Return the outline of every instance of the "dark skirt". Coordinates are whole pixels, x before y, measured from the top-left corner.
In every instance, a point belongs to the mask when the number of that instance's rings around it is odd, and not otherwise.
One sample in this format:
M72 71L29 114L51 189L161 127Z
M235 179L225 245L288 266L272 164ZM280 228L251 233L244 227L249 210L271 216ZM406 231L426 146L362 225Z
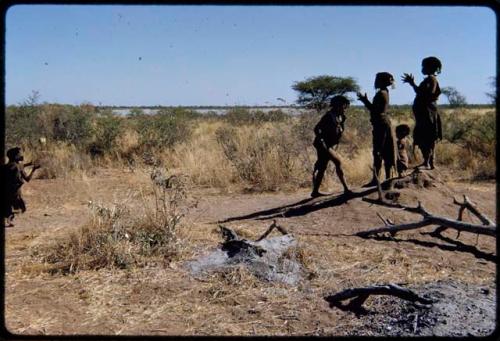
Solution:
M429 148L433 146L438 139L442 139L442 134L441 119L437 109L437 106L435 102L427 103L420 103L416 101L413 106L413 111L415 119L415 127L413 133L414 144L422 148Z
M12 195L3 196L3 197L0 204L1 208L2 217L4 218L8 218L12 216L13 215L15 210L21 210L21 212L25 212L26 210L26 205L24 200L20 192L19 192Z
M379 155L383 160L386 166L391 167L395 167L396 165L397 154L396 141L395 135L389 118L384 115L381 118L375 121L372 121L373 131L372 129L373 137L373 156Z

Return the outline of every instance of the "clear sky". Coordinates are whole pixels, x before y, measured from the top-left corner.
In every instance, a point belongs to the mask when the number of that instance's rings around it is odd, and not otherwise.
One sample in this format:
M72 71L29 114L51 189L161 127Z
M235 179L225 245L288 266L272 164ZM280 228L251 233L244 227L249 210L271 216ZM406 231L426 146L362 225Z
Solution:
M413 73L418 83L424 78L420 72L421 59L434 54L444 63L439 79L441 87L453 86L466 96L468 103L489 103L485 93L491 91L490 78L496 74L496 16L491 9L484 7L388 7L362 6L146 6L18 5L8 9L6 20L6 104L16 104L28 97L33 90L40 91L40 101L74 104L86 102L105 105L252 105L283 104L276 98L283 98L290 104L298 98L290 86L295 82L315 75L353 76L370 98L374 95L373 82L375 74L380 71L390 71L398 81L395 89L391 91L391 104L410 104L415 96L410 87L399 80L404 72ZM447 103L443 95L440 103Z

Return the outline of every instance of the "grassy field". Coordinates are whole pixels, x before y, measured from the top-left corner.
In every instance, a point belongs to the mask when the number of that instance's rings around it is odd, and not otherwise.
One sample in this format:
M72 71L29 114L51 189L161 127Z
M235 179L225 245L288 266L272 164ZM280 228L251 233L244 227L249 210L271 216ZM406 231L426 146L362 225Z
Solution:
M427 284L445 281L472 288L469 293L476 301L485 298L481 290L495 293L495 238L446 231L442 240L413 229L386 240L362 239L352 234L381 224L379 214L397 223L416 222L416 214L371 204L361 198L377 196L372 192L344 201L340 200L341 186L330 168L322 189L334 193L307 205L315 154L312 144L312 128L320 117L310 112L291 117L277 110L268 113L238 108L224 116L202 115L186 109L169 109L152 116L137 113L124 117L90 106L28 105L7 108L7 146L22 145L25 150L25 159L43 165L35 178L23 188L29 211L15 218L16 227L6 229L6 325L12 333L27 335L91 334L140 335L393 335L386 329L376 331L374 321L402 307L383 297L371 299L365 305L375 313L361 318L329 306L322 297L347 288L393 282L423 290ZM413 206L420 200L430 212L455 219L458 211L452 200L466 193L488 217L496 218L496 137L494 108L443 109L444 139L438 145L434 187L426 188L415 186L400 190L402 203ZM242 264L197 278L188 271L185 264L218 248L222 239L216 222L233 217L226 225L250 241L261 235L275 219L293 235L298 245L283 256L297 261L306 274L297 286L262 280ZM367 111L351 107L342 142L338 148L345 165L346 178L356 192L363 192L359 186L370 179L371 151L371 129ZM413 122L409 108L391 111L393 124ZM446 333L485 335L484 330L458 329L448 322ZM412 157L414 165L420 161L418 149ZM475 222L474 217L465 213L464 220Z
M110 110L101 111L90 105L70 106L45 104L9 107L7 111L7 147L18 145L24 146L29 158L35 158L45 165L41 173L44 178L62 177L69 174L91 172L92 167L138 168L156 163L185 175L196 185L223 189L233 187L247 188L256 191L291 190L310 186L310 176L315 159L312 128L319 119L317 114L305 111L299 116L289 116L278 109L267 112L236 107L223 116L211 115L201 115L194 111L185 109L163 109L154 115L147 115L137 112L126 117L113 115ZM454 173L454 177L471 180L495 178L495 166L496 120L494 108L447 108L442 110L444 138L437 146L437 163ZM369 177L371 160L371 128L367 112L361 108L350 108L345 133L338 150L344 161L348 181L356 186ZM391 111L393 125L407 123L413 127L413 118L409 108L396 108ZM418 162L421 156L418 149L409 153L413 161ZM47 144L42 146L36 142L41 137L47 138Z

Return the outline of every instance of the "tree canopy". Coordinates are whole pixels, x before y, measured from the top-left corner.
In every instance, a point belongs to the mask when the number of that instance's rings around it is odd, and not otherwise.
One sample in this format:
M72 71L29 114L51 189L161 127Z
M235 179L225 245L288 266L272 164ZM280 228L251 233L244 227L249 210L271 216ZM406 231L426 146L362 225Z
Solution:
M496 104L497 97L497 93L496 88L497 87L496 82L496 77L492 77L490 78L491 80L490 85L492 89L492 91L486 94L491 100L492 104Z
M341 77L326 75L322 75L320 76L310 77L303 81L297 81L292 85L292 89L298 92L298 96L297 103L316 110L320 111L327 107L331 98L337 95L344 95L349 92L354 92L359 91L359 87L356 81L351 77Z
M462 106L467 105L467 102L465 96L460 93L456 88L452 87L446 87L441 89L441 91L447 98L450 105L450 107L458 107Z

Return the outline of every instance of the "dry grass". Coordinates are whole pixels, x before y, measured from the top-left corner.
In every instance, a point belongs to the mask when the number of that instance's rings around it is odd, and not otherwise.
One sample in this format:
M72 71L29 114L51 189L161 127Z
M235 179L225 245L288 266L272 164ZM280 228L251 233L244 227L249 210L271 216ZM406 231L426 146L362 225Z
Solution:
M183 226L182 221L190 207L185 189L185 185L181 178L176 176L168 176L158 168L151 173L151 186L146 194L144 188L140 190L142 201L140 207L135 207L130 203L131 197L122 197L118 203L106 206L100 203L88 202L91 213L90 221L77 230L69 232L48 245L41 245L33 250L32 254L45 264L42 268L51 272L73 273L83 270L94 270L104 268L127 268L144 265L153 262L169 262L178 257L186 243L183 239L180 230Z
M259 191L290 191L311 186L311 174L316 157L312 142L312 128L319 118L313 115L304 115L276 122L262 122L255 124L236 125L222 119L198 119L190 123L191 129L190 137L171 146L158 149L145 149L141 144L141 135L131 127L126 127L114 140L112 149L99 156L92 158L87 153L71 144L54 142L42 147L26 150L27 160L38 159L43 166L38 173L39 178L69 177L91 175L96 167L124 168L133 171L147 167L157 161L186 175L194 185L224 190L233 189ZM461 179L474 179L491 178L496 176L494 145L490 139L483 142L485 134L481 129L487 125L485 132L491 136L491 110L481 109L447 109L442 112L446 139L437 145L437 164L452 169ZM371 177L369 168L372 164L371 147L371 130L367 114L357 110L348 119L343 139L337 149L342 158L347 181L353 185L360 185ZM323 185L324 189L341 188L330 163ZM393 125L405 123L413 127L413 118L407 113L399 113L393 117ZM463 129L480 120L483 124L469 128L479 131L463 133ZM422 158L417 148L415 164Z

